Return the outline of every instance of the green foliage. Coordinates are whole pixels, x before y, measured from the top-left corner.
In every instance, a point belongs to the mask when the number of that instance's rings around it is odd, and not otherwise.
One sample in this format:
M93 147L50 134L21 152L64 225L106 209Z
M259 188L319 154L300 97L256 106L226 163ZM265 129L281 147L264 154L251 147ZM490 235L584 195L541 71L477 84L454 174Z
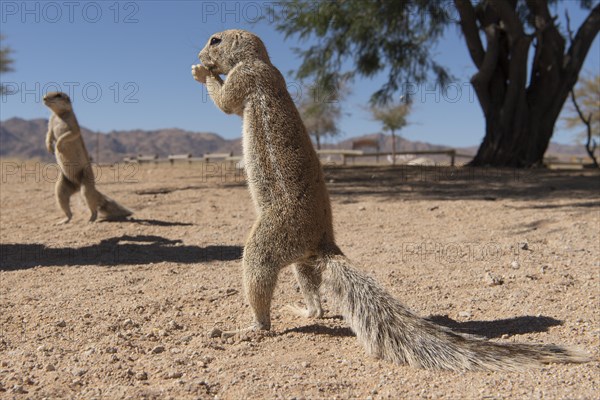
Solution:
M371 112L373 119L381 122L383 129L394 133L407 125L407 117L411 109L410 103L389 103L385 105L379 106L376 105L371 107Z
M1 43L4 39L4 37L0 35L0 72L8 72L13 70L11 66L13 62L9 55L13 51L8 47L3 47ZM4 86L0 86L0 94L4 93L6 89Z
M432 60L431 46L443 33L450 20L449 7L440 7L440 2L427 0L398 1L374 1L354 0L317 2L305 0L293 0L287 3L288 14L275 14L277 29L288 37L296 34L300 39L317 38L316 44L306 49L296 49L304 60L296 72L298 79L315 78L320 85L331 86L358 75L371 77L383 71L388 72L388 82L373 94L372 101L380 104L391 100L403 82L423 82L432 71L442 85L450 79L446 69ZM347 61L351 61L351 67L347 68Z
M298 106L301 115L306 128L309 134L316 138L317 146L320 150L321 138L327 136L335 136L341 133L337 124L342 114L340 104L341 99L343 96L342 92L329 89L318 86L312 86L309 91L309 95L304 97Z
M302 40L315 39L316 44L304 49L295 49L302 58L302 63L296 71L297 79L315 78L319 85L334 86L339 82L358 76L370 77L387 71L387 82L372 94L371 104L383 104L393 99L405 82L422 83L432 74L440 85L445 86L451 77L446 68L433 60L433 47L448 28L458 23L458 14L452 0L344 0L334 1L290 0L285 2L286 6L272 11L276 28L287 37L295 36ZM532 27L534 18L525 0L508 0L515 8L521 21ZM477 13L485 15L489 0L473 0ZM594 4L594 0L577 0L582 8L590 9ZM541 0L555 6L561 0Z

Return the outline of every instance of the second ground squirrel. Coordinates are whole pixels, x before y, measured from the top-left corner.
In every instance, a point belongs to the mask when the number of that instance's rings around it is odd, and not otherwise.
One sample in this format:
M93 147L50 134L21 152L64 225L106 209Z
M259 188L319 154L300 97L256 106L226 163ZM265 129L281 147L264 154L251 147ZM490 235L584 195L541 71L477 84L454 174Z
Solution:
M59 205L67 217L61 223L68 223L72 217L70 206L70 197L80 189L91 214L89 222L96 220L99 213L102 219L121 219L132 215L132 211L122 206L97 190L95 186L95 178L90 162L88 153L82 138L79 125L72 108L71 101L67 94L60 92L49 92L43 99L46 106L54 111L49 120L46 138L46 146L48 151L55 154L61 173L56 184L55 193Z
M400 364L405 363L418 367L457 370L512 369L552 362L586 362L585 354L558 346L491 342L442 327L416 315L389 294L371 278L354 268L335 243L330 202L319 160L281 73L272 65L263 42L254 34L241 30L228 30L213 35L199 55L202 65L194 65L191 72L196 80L205 84L212 100L224 113L235 113L243 117L243 151L248 185L257 213L257 218L245 245L243 257L243 280L246 296L254 314L254 325L248 329L269 330L271 326L270 309L274 290L280 270L289 265L294 265L296 276L307 305L304 315L308 317L322 317L322 311L319 290L322 280L334 302L369 354ZM227 75L224 82L218 75Z

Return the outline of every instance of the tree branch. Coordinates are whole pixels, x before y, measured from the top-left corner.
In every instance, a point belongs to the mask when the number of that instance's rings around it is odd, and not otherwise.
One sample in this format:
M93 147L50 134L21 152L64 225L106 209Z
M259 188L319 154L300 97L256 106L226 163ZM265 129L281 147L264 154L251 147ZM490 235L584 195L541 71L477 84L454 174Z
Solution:
M471 82L476 92L485 116L488 114L491 99L489 93L488 86L493 74L497 67L499 52L498 25L489 25L485 30L487 41L487 50L478 72L471 77Z
M501 20L503 25L507 32L510 40L512 44L517 40L524 35L523 26L516 12L506 0L490 0L490 5L493 9L498 15Z
M543 33L547 31L551 34L553 40L564 46L564 38L558 30L548 8L548 0L527 0L527 5L534 17L534 24L537 31Z
M565 57L563 65L568 78L573 79L573 84L574 84L588 52L594 40L600 29L600 4L598 4L590 13L579 29Z
M566 25L569 41L570 39L570 44L573 42L574 38L573 32L571 28L570 17L568 11L569 10L565 10Z
M460 15L460 21L461 29L465 37L466 43L472 59L477 68L480 68L484 59L485 53L480 38L476 20L475 11L470 0L454 0L457 9Z
M586 119L576 100L575 92L572 89L570 92L572 102L578 115L581 120L586 126L587 135L587 139L585 147L588 154L591 158L593 163L596 168L600 168L600 164L598 162L594 153L596 148L596 142L592 140L592 113Z

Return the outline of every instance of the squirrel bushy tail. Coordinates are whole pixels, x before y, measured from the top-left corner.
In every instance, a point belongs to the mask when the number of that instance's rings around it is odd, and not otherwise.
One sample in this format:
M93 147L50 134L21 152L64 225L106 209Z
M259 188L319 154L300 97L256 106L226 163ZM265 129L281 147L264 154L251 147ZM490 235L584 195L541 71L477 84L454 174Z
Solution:
M584 353L552 345L543 345L490 342L476 336L458 333L417 316L389 294L371 278L354 268L346 257L339 255L322 258L323 284L330 292L330 296L347 322L369 354L399 364L408 364L415 367L452 370L518 370L528 366L550 363L576 363L590 361Z
M117 202L109 197L98 191L97 192L100 197L98 211L100 215L103 219L110 220L122 219L132 215L134 213L127 208L121 205Z

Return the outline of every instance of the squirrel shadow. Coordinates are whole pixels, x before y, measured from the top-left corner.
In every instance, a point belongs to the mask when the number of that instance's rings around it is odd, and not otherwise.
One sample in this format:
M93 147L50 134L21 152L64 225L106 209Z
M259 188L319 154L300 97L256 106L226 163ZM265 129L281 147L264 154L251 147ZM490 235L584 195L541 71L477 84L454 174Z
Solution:
M452 319L445 315L436 315L425 318L425 319L438 325L449 328L456 332L469 334L483 337L489 339L501 337L506 334L510 336L537 332L547 332L550 327L555 326L562 325L562 321L546 316L524 316L488 321L470 321L460 322ZM291 332L312 334L327 335L335 337L345 337L356 336L349 327L333 327L317 324L306 325L306 326L291 328L286 330L281 333L283 335ZM341 317L328 317L334 319L341 319Z
M130 217L128 221L134 223L140 224L141 225L164 226L192 226L195 224L191 223L175 222L170 221L166 221L151 219L139 219Z
M39 266L68 266L91 265L110 266L126 264L146 264L162 262L189 263L199 263L215 261L233 261L242 258L243 246L233 245L210 245L202 247L186 245L180 240L172 240L159 236L149 235L123 236L101 240L99 243L78 248L56 248L34 243L0 243L0 269L5 271L27 269Z
M537 332L547 332L550 327L555 326L562 325L562 321L546 316L522 316L496 320L486 321L470 321L460 322L452 319L445 315L434 315L426 318L426 319L434 323L451 329L456 332L470 334L484 337L488 339L497 338L506 335L510 336Z
M311 334L326 335L334 337L350 337L355 336L354 332L348 327L333 327L317 324L309 325L287 329L281 332L282 336L289 333L300 333Z
M161 226L192 226L195 224L191 223L177 222L152 219L142 219L131 217L124 217L120 218L101 218L97 220L97 223L134 223L142 225Z

